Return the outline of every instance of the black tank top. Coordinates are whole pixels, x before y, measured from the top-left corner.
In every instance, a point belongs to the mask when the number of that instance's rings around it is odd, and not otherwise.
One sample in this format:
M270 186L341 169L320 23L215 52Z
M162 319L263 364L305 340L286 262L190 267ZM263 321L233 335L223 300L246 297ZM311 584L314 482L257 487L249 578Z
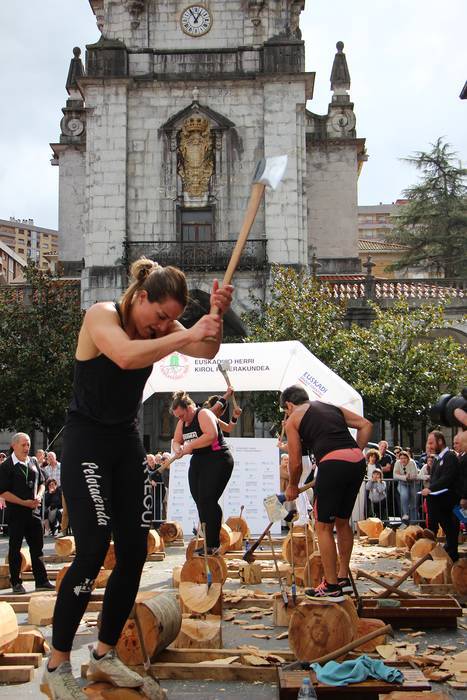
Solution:
M336 406L318 401L312 401L302 418L299 427L299 434L304 446L312 451L318 464L326 454L334 450L359 447L350 433L341 410Z
M216 420L217 426L217 437L212 444L202 448L194 449L193 450L192 454L207 454L222 451L227 451L228 447L219 424ZM199 423L199 413L202 409L198 408L190 424L188 425L183 424L182 430L184 442L190 442L201 436L203 433Z
M84 361L75 359L74 368L73 393L69 409L69 417L81 416L104 425L134 425L142 402L142 395L145 384L152 371L153 365L139 369L123 370L103 353L95 358ZM116 309L123 327L123 323L119 305L115 304Z

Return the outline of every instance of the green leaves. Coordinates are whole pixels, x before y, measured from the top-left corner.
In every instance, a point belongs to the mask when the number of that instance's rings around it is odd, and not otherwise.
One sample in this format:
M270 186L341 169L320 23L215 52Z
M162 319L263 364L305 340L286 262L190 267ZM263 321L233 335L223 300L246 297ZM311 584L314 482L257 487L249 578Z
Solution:
M369 328L353 325L347 329L345 321L345 306L333 299L329 288L303 273L277 266L272 271L271 302L256 304L254 311L245 315L244 319L250 330L247 343L298 339L315 355L362 394L366 413L371 419L386 418L402 424L407 430L427 415L428 407L444 391L456 391L466 381L465 360L458 343L449 338L430 339L428 334L431 329L445 326L443 305L426 305L411 311L406 301L399 301L387 310L371 303L375 316ZM276 426L281 422L277 394L271 393L255 396L255 409L259 418Z
M71 393L74 351L82 317L80 306L79 285L74 282L52 279L50 275L30 265L27 270L27 285L24 289L2 288L0 295L0 371L0 427L28 431L35 429L56 430L62 426Z

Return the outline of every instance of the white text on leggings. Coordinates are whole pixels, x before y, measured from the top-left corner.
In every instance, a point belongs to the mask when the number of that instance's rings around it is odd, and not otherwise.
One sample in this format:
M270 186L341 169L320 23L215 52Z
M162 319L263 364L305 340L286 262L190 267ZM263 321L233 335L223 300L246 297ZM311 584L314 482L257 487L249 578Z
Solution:
M152 517L152 509L153 493L151 484L149 478L149 472L146 459L143 463L145 470L145 479L144 486L143 503L143 507L141 527L146 528L151 527Z
M94 463L82 463L82 466L85 467L83 471L90 496L94 504L97 518L97 525L107 526L110 516L107 515L105 511L105 502L101 495L99 481L102 477L95 472L100 468Z

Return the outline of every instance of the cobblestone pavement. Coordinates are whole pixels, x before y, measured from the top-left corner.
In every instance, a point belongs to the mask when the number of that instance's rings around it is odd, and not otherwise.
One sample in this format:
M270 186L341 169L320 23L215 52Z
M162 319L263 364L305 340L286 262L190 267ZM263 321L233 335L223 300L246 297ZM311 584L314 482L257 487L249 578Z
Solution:
M191 681L163 681L162 685L167 689L169 700L186 700L197 698L205 700L221 700L227 698L248 698L248 700L264 700L278 697L277 686L258 682L251 684L237 682ZM148 562L145 567L141 583L141 590L171 590L172 567L183 564L184 558L183 548L169 548L165 560L161 562ZM357 545L355 549L355 557L359 567L372 571L396 571L401 569L403 560L388 558L390 551L372 547L361 547ZM222 631L224 648L237 647L243 644L252 644L258 647L268 649L288 649L287 639L279 641L274 638L268 640L252 638L250 633L231 623L224 622ZM460 627L456 630L427 630L425 635L410 640L418 643L418 651L423 652L427 645L456 646L457 652L466 649L467 638L465 630ZM32 683L10 686L0 686L0 698L43 698L39 690L41 671L37 670ZM72 658L75 675L79 676L81 664L87 661L89 653L87 646L95 641L96 635L94 630L90 633L77 635ZM432 683L433 690L443 690L449 697L460 700L465 700L467 693L462 690L453 689L446 684ZM277 590L277 583L271 581L258 585L258 589L270 592ZM0 537L0 560L3 560L7 552L8 539ZM363 592L376 585L359 579L357 587ZM54 543L52 539L46 538L45 554L54 553ZM396 641L407 640L406 633L396 631ZM225 588L234 589L239 583L228 579ZM45 627L41 630L50 642L51 627ZM25 586L28 590L32 590L34 584L26 581ZM413 588L413 582L402 584L405 589ZM26 622L26 614L18 616L20 622ZM242 615L243 619L251 619L246 615Z

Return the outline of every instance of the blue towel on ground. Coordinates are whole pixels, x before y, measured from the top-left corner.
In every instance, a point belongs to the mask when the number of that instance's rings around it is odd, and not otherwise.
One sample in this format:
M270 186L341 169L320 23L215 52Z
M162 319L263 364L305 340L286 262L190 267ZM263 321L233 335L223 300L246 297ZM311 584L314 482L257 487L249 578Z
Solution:
M310 664L310 668L315 671L318 682L324 683L331 686L343 686L364 681L370 678L395 683L403 683L404 676L399 669L392 667L386 666L383 661L371 658L366 655L359 656L359 658L338 663L334 661L329 661L323 667L316 663Z

